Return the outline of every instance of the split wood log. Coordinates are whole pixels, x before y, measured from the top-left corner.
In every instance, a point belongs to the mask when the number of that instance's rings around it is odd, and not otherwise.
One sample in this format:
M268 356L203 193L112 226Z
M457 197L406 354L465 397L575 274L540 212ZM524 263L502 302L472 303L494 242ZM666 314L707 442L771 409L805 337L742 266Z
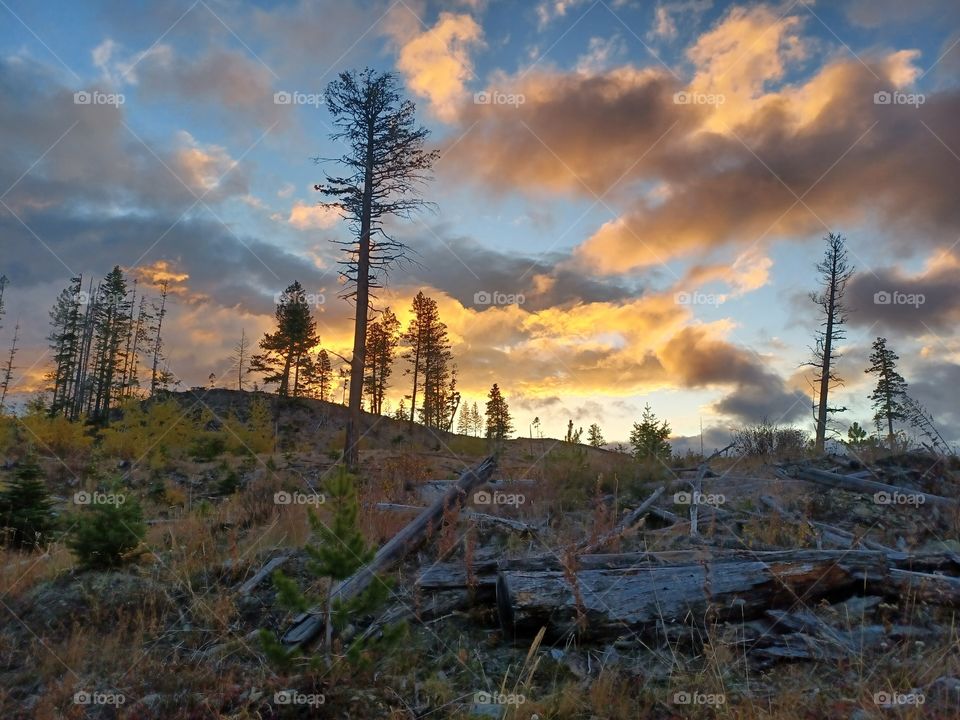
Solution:
M888 495L907 495L922 499L924 504L934 505L956 510L960 505L957 500L895 485L891 485L874 481L842 475L809 467L793 465L793 473L796 477L833 488L845 490L850 492L871 494L884 493Z
M698 624L708 620L746 619L762 615L767 609L814 601L826 595L851 594L866 584L881 584L888 575L886 558L882 554L850 551L826 560L766 562L751 560L658 567L640 567L605 570L584 570L573 573L558 571L533 572L508 570L498 573L496 596L501 625L507 634L524 635L546 626L555 637L577 632L581 637L607 638L655 627L658 622L692 622ZM567 579L572 573L574 588Z
M382 547L368 564L359 569L355 574L334 586L329 597L329 602L344 601L359 595L375 580L377 575L390 569L411 551L422 543L432 531L439 529L445 513L456 507L462 507L468 495L476 488L489 481L496 468L496 459L491 456L463 473L458 481L453 485L437 500ZM296 647L309 642L317 636L324 625L323 608L315 607L297 617L281 639L287 647Z

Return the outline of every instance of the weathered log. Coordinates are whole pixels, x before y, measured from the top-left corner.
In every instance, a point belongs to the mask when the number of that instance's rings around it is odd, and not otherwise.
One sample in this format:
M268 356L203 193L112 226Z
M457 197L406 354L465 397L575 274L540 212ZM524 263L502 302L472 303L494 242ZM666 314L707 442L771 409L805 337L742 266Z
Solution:
M292 557L290 553L284 553L268 561L261 569L239 587L237 592L242 596L249 594L277 569Z
M829 487L845 490L850 492L871 494L884 493L891 495L913 496L922 499L923 504L935 505L955 510L960 506L957 500L927 493L912 489L839 474L803 466L793 466L796 477Z
M363 592L378 575L388 570L424 541L431 531L438 529L442 523L444 514L455 507L461 507L470 493L484 483L489 481L496 467L496 462L493 457L489 457L473 468L469 469L437 500L377 551L372 561L358 570L355 574L339 583L331 590L329 602L345 601ZM282 638L283 644L290 647L299 646L315 638L324 625L323 608L315 607L297 617Z
M840 528L821 522L808 520L783 508L771 496L761 495L760 502L773 510L783 517L792 521L804 523L813 528L820 531L820 538L841 547L853 547L858 544L869 549L895 553L894 549L864 538L858 538L854 534Z
M537 526L514 519L466 510L462 515L463 519L474 520L481 524L489 524L498 525L512 531L522 534L534 535L538 533L539 529Z
M960 578L901 569L891 569L890 574L892 581L900 591L901 596L913 596L932 604L956 607L960 606Z
M628 570L632 568L745 561L756 560L767 563L794 562L829 562L850 556L851 551L810 549L761 551L737 549L733 550L705 547L692 550L683 550L580 555L575 558L576 570ZM436 563L421 573L416 584L421 591L430 593L471 589L477 593L475 603L493 602L498 572L512 570L530 572L563 571L563 560L555 554L516 558L475 560L470 567L470 580L462 561ZM891 567L918 572L948 571L960 573L960 566L954 562L952 553L935 553L913 554L892 550L887 552L855 550L855 557L884 558Z
M640 631L654 627L660 622L703 622L707 620L744 619L759 616L771 608L794 605L799 599L807 603L829 594L853 593L866 584L880 584L888 577L886 557L880 553L849 551L825 559L765 561L755 559L658 567L636 567L605 570L582 570L574 573L575 588L568 579L570 573L558 571L533 572L506 569L498 574L496 596L501 625L508 634L523 635L546 625L555 637L575 632L586 637L614 637L628 631Z

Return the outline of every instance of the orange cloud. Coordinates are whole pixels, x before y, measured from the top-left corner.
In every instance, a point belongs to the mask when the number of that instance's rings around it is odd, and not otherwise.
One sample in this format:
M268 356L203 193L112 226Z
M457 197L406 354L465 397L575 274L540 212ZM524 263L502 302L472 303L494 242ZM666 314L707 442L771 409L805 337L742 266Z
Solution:
M316 229L325 229L333 227L342 219L339 210L318 204L308 204L302 201L296 201L290 212L287 222L294 227L301 230Z
M408 86L412 92L427 99L434 114L442 120L451 121L455 119L465 94L465 83L473 74L469 50L482 44L483 29L470 15L441 12L437 23L431 28L407 40L400 49L397 67L406 78Z

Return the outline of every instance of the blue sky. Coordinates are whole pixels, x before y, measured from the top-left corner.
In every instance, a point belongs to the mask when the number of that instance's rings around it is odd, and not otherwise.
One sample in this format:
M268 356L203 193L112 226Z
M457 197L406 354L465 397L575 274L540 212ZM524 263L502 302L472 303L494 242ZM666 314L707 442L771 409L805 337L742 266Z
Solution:
M149 288L164 277L174 284L170 366L188 386L225 373L238 334L268 329L273 295L296 278L328 299L317 311L324 345L347 354L351 310L337 295L335 238L346 238L346 227L314 206L322 169L311 158L339 156L323 106L276 104L277 91L319 96L338 71L366 66L398 73L442 157L425 192L438 211L395 226L419 256L421 265L396 270L381 300L403 314L419 288L436 297L453 336L465 394L479 401L494 380L504 388L522 429L537 414L547 434L561 434L569 417L581 425L599 422L610 440L623 440L646 401L683 436L697 433L701 417L717 443L728 427L766 417L808 426L810 390L801 368L816 320L808 294L828 230L846 234L857 273L850 289L851 319L838 398L851 408L837 426L870 418L864 369L872 338L884 334L902 356L905 376L954 441L960 438L957 396L960 302L955 289L960 221L952 198L960 170L960 134L957 129L960 12L953 2L732 3L703 0L648 2L617 0L334 2L7 3L0 31L3 151L0 270L10 278L4 344L18 315L23 321L20 392L42 387L46 310L73 273L97 278L119 263ZM889 307L872 302L881 290L925 295L921 307ZM524 304L493 308L474 302L479 290L525 296ZM76 105L73 92L123 95L123 104ZM478 105L474 94L486 91L505 101ZM398 371L393 403L405 392ZM876 92L892 93L892 103L876 102Z

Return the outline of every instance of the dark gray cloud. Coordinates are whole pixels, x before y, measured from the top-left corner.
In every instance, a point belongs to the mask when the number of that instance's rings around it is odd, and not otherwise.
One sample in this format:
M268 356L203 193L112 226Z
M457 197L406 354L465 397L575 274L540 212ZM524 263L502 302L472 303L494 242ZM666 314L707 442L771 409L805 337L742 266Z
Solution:
M857 273L849 283L847 296L850 309L850 324L857 326L876 326L876 335L888 330L915 336L946 332L952 333L960 320L960 286L958 282L958 269L953 262L947 261L919 275L908 275L894 268L883 268Z
M735 388L712 407L716 412L736 418L744 422L756 422L765 419L778 422L788 422L801 418L809 407L809 401L803 392L788 389L784 379L774 372L760 356L746 349L721 340L710 338L702 328L687 327L675 335L666 345L661 355L665 365L681 385L692 388L722 385Z
M392 280L400 284L429 284L461 302L466 307L485 308L475 303L475 294L482 293L524 294L523 309L532 312L547 308L582 302L619 302L641 295L638 284L610 278L592 276L577 270L564 263L570 255L555 252L534 256L496 250L482 245L474 239L454 234L446 224L437 224L427 230L422 226L404 231L403 236L413 251L414 263L391 274ZM544 286L539 289L535 287L535 276L546 278Z
M732 429L718 426L704 427L702 442L704 454L709 455L714 452L721 449L730 443L732 439ZM682 455L689 451L700 454L701 446L701 435L692 435L690 436L678 436L670 438L670 443L675 454Z
M932 414L939 430L954 447L960 445L960 365L948 362L934 361L915 364L911 369L908 393L921 403L928 413Z

